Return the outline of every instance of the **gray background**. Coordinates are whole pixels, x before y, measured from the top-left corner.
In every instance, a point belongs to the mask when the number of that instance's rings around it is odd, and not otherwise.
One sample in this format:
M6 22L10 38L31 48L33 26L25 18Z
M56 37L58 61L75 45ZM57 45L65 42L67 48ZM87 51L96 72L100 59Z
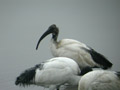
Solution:
M24 88L18 87L14 85L15 78L24 70L44 60L52 58L49 47L51 35L44 39L40 45L40 46L37 52L35 49L36 45L39 38L51 24L55 24L59 27L60 31L60 33L58 39L68 38L75 39L84 43L90 46L107 57L110 61L114 64L112 70L115 70L120 71L120 35L119 37L120 31L120 0L0 0L0 89L3 90L43 90L43 88L35 86L27 87L29 88Z

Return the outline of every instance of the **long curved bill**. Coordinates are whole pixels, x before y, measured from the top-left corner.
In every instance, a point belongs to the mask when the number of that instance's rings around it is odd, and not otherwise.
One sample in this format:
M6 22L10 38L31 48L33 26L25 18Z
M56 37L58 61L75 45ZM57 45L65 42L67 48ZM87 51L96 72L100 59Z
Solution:
M40 43L42 39L43 39L48 35L52 33L52 30L50 29L48 29L40 38L37 44L36 49L37 50Z

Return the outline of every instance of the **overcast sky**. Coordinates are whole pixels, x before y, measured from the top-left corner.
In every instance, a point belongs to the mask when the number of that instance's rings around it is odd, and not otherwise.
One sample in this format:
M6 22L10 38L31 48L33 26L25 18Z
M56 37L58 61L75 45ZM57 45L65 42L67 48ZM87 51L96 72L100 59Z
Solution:
M37 52L35 49L36 45L39 38L47 29L51 24L55 24L59 27L60 31L58 39L62 39L67 38L75 39L84 43L93 48L100 53L101 53L107 57L113 64L113 66L112 70L115 70L120 71L120 0L0 0L0 89L3 90L43 90L43 88L35 86L33 86L26 88L22 88L14 85L15 80L18 75L24 70L35 65L36 64L48 59L52 58L49 47L51 36L51 35L46 38L42 41L38 50Z

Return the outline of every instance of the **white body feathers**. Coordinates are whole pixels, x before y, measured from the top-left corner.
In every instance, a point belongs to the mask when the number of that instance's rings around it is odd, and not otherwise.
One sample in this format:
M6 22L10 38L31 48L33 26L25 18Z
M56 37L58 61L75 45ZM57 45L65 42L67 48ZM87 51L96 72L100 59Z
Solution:
M82 68L88 66L92 67L96 66L100 66L98 64L94 62L90 54L83 49L81 48L85 48L89 50L89 48L84 44L75 40L71 39L63 39L57 43L53 41L53 40L52 38L51 44L51 48L50 48L53 55L53 56L58 57L66 57L70 58L74 60L79 64L80 68Z
M36 73L35 80L36 84L42 86L40 85L51 86L49 87L53 86L51 87L55 86L55 89L57 85L58 86L62 84L74 82L69 80L71 79L71 77L75 76L73 75L78 75L80 72L80 70L76 62L71 59L64 57L59 57L57 58L53 58L49 60L46 61L43 66L43 69L40 70L39 67L37 70L36 68ZM76 82L72 83L74 84Z
M112 71L100 70L94 70L96 71L92 71L88 73L81 77L80 82L79 80L79 85L78 90L120 90L120 77L117 76L117 72Z
M54 90L59 88L60 86L65 84L72 85L78 85L78 83L80 79L81 78L77 75L81 72L80 71L78 64L73 60L69 58L63 57L55 57L57 58L53 58L37 65L36 66L26 70L18 77L17 76L16 85L24 85L22 86L34 84L37 85L49 88L50 90Z

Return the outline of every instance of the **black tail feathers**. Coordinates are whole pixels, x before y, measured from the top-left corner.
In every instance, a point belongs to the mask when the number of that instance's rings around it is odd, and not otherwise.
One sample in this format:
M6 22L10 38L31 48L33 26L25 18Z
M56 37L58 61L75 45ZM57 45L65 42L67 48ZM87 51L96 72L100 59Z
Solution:
M91 50L90 52L92 57L95 62L102 66L103 69L107 69L112 67L112 63L106 58L101 54L97 52L92 49Z
M90 50L83 48L85 50L90 53L91 56L95 62L101 66L101 68L106 69L111 68L112 67L112 63L106 58L101 54L97 52L93 49L90 47L89 46Z
M20 85L27 86L31 84L34 84L34 80L37 67L38 69L40 65L41 64L37 65L36 66L26 70L22 73L21 72L20 76L17 77L15 83L15 85L19 85L22 86Z

